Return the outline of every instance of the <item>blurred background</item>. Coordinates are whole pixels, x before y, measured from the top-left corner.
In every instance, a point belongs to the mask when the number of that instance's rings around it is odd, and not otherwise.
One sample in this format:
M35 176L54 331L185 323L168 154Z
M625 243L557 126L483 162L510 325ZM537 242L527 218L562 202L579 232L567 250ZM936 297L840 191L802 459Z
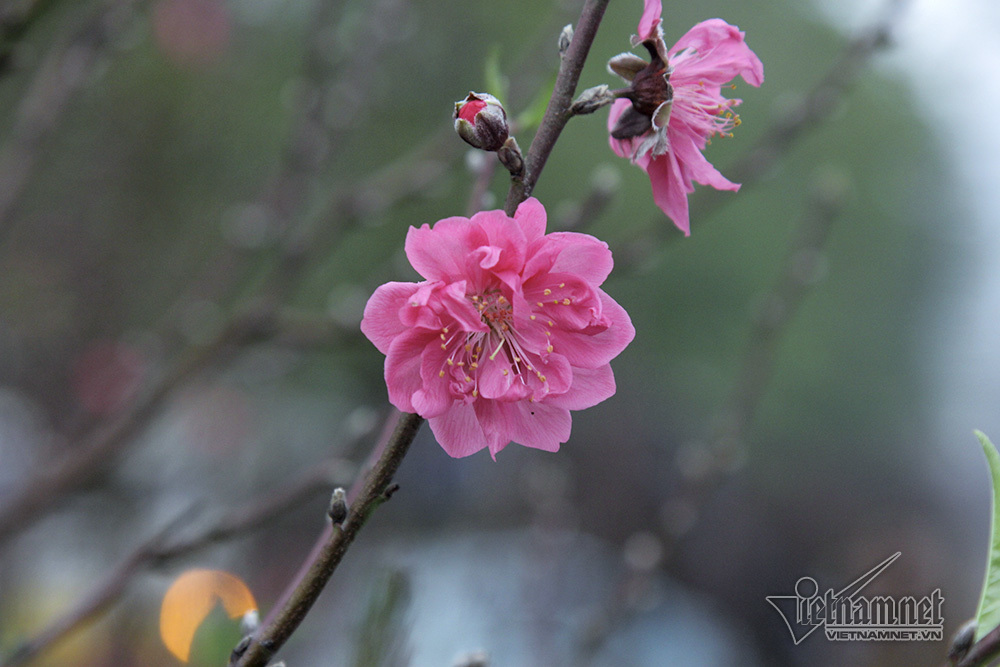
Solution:
M511 445L499 455L450 459L423 428L396 478L402 489L371 519L316 607L280 655L289 665L452 665L485 652L494 665L941 665L946 642L830 642L818 633L796 646L766 596L791 594L803 575L836 591L897 551L903 555L865 591L894 597L943 591L946 637L975 612L988 541L989 482L974 427L1000 439L1000 271L996 266L1000 132L990 113L1000 105L1000 7L989 0L711 1L664 4L664 32L670 45L697 21L717 16L739 26L766 67L761 89L737 82L742 126L705 152L724 174L744 184L738 195L699 188L692 201L692 235L686 240L654 206L647 175L609 151L605 110L568 124L534 193L549 211L549 228L585 230L610 243L617 267L604 288L629 311L637 338L613 364L619 392L602 405L574 415L573 437L556 455ZM379 352L357 331L364 302L381 282L416 279L401 250L406 229L480 207L501 208L507 183L490 156L472 153L451 131L452 103L473 90L494 92L521 123L517 138L526 151L539 96L547 98L558 62L556 36L579 16L580 2L426 0L5 0L0 7L0 665L117 666L180 665L158 638L159 606L170 583L191 567L225 570L244 580L266 615L322 530L331 487L350 484L389 416ZM643 3L615 0L608 8L579 85L617 84L605 70L606 59L628 49ZM219 607L200 627L191 650L191 665L223 665L241 632Z

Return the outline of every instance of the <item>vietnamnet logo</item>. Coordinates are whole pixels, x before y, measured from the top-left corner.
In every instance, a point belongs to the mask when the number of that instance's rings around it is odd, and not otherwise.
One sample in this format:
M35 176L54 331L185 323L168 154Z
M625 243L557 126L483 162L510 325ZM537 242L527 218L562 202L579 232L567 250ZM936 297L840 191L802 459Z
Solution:
M897 599L889 596L863 597L860 592L902 554L897 552L837 592L831 588L822 594L817 583L812 577L802 577L795 583L795 595L770 596L766 598L782 617L797 646L820 627L824 627L826 639L836 641L941 641L943 637L943 597L939 588L921 598L906 596Z

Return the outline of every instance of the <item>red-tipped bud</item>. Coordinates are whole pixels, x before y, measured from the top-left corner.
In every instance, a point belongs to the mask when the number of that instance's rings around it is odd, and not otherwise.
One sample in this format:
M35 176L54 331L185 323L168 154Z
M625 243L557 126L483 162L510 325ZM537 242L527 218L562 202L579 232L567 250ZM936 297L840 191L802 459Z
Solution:
M493 96L485 93L470 92L467 98L455 104L454 116L455 122L455 130L464 141L476 148L488 151L496 151L503 146L509 135L506 113L499 100Z

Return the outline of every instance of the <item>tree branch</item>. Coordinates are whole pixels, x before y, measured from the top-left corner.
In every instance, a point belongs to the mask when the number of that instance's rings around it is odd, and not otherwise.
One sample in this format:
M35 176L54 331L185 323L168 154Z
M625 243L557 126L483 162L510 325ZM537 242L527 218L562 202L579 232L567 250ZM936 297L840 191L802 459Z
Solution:
M248 507L232 510L188 537L176 541L169 538L181 524L188 522L190 513L186 511L140 545L70 610L51 622L33 638L21 644L0 667L18 667L27 663L74 631L99 617L113 606L138 574L148 567L160 566L210 545L227 540L260 527L280 515L294 508L323 489L329 489L334 482L332 478L341 461L337 459L311 466L310 470L287 485L274 490Z
M582 10L571 41L561 61L553 92L540 125L533 139L525 161L525 172L522 178L512 178L505 206L506 213L512 216L520 203L530 196L544 166L562 130L573 115L570 109L582 69L609 0L588 0Z
M989 632L970 648L968 652L957 662L951 662L950 667L984 667L992 663L1000 654L1000 626Z
M364 485L358 497L350 506L346 520L340 525L333 525L325 542L310 563L306 574L279 612L256 632L243 653L234 656L229 665L236 667L264 667L268 661L284 644L305 618L339 564L350 545L372 512L389 497L387 493L394 476L424 419L415 414L403 413L399 418L394 432L376 464L366 476Z

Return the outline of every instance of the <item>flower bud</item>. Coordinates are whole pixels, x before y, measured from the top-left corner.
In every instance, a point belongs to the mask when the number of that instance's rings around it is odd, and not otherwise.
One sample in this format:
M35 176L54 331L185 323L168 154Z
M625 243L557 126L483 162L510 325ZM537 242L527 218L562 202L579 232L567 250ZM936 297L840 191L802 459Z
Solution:
M504 145L509 133L505 110L497 98L489 94L470 92L466 99L455 104L454 118L456 131L464 141L476 148L488 151L496 151Z
M523 176L524 172L524 163L523 156L515 138L511 135L499 149L497 153L499 160L510 173L512 176L519 177Z

